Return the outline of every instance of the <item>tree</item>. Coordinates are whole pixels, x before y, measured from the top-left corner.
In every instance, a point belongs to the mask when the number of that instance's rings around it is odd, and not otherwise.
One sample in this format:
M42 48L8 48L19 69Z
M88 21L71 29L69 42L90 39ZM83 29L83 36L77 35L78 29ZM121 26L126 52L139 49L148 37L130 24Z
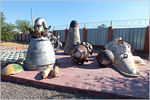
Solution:
M29 28L33 29L33 28L30 23L30 21L24 20L17 20L16 23L16 27L17 29L25 34L26 33L30 33L28 32L30 31L26 30L25 26L27 26Z
M6 23L5 20L6 18L2 12L1 13L1 40L12 41L13 39L13 34L14 34L13 30L15 29L15 25L14 25L10 23Z
M96 27L101 28L106 28L108 27L104 24L101 25Z
M6 19L6 18L3 13L2 11L1 14L1 28L3 24L5 19Z

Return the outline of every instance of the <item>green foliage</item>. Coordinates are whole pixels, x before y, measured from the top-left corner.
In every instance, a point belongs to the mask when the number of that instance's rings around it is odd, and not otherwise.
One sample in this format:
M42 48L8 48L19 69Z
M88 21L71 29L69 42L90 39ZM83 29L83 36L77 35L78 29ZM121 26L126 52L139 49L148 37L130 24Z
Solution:
M30 33L28 32L30 31L26 30L25 26L27 26L29 28L33 29L33 28L30 23L30 21L24 20L17 20L16 23L16 28L20 31L24 33Z
M101 25L96 27L101 28L106 28L108 27L104 24Z
M6 18L3 13L2 11L1 14L1 27L3 25L4 21Z
M1 13L1 40L12 41L13 39L13 34L14 34L13 30L15 29L15 25L14 25L10 23L6 23L5 20L6 18L2 12Z

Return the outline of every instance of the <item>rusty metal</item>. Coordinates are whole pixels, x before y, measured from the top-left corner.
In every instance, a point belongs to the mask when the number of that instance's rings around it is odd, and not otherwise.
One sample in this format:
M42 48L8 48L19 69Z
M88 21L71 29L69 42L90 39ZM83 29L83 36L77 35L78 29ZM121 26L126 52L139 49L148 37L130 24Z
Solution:
M81 44L85 46L87 48L89 55L90 58L93 52L93 46L87 42L82 42Z
M88 62L88 61L92 54L93 50L90 44L88 43L84 43L86 42L79 44L78 42L77 45L73 45L73 46L70 52L72 53L70 54L73 61L74 61L79 64L84 64L84 62Z
M58 77L59 73L59 68L56 64L53 68L53 74L52 72L53 77Z
M97 55L96 58L98 63L102 66L105 67L111 65L114 61L114 57L113 53L109 50L102 50L104 51L100 51Z
M48 30L52 27L50 25L47 29L47 26L45 20L41 18L38 18L35 20L34 31L32 29L25 26L25 27L30 33L32 37L30 38L37 38L42 37L48 34L48 32L47 34ZM43 32L42 27L43 25L44 30Z
M74 20L70 23L70 28L69 29L67 38L64 50L64 54L70 54L70 51L73 45L76 45L77 42L80 43L80 36L78 22Z
M42 75L43 79L47 77L49 74L51 70L51 67L50 66L46 66L48 67L43 71Z
M55 51L62 46L62 43L59 41L60 37L58 33L55 37L52 33L49 33L48 31L51 27L50 25L47 29L47 26L45 20L42 18L38 18L35 20L34 31L32 29L25 26L25 27L30 33L28 37L30 41L31 39L33 40L32 41L37 41L35 40L32 39L33 38L37 38L46 37L50 40L53 46L54 50ZM54 46L57 42L57 46L55 48ZM44 30L43 32L42 27L43 25ZM42 41L41 39L40 41Z

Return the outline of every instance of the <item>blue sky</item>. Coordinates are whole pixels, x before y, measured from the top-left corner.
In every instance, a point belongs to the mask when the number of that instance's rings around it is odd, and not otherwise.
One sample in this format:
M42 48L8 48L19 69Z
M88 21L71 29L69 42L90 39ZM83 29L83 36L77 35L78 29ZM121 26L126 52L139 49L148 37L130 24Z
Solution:
M78 23L93 22L103 21L118 20L137 19L148 19L149 17L149 1L31 1L32 5L33 17L33 22L34 22L36 18L40 17L44 18L48 26L51 25L53 28L53 26L64 25L69 25L72 20L77 20ZM15 24L16 20L18 19L22 20L26 20L31 21L31 15L30 2L26 1L1 1L1 12L3 12L6 18L6 22Z

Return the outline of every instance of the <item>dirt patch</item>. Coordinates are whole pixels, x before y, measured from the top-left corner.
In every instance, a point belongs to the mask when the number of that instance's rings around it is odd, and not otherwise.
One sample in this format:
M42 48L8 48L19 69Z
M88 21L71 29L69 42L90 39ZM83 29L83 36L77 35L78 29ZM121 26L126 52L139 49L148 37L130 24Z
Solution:
M1 41L1 47L12 47L16 48L17 47L19 49L27 49L29 44L24 42L9 42Z

